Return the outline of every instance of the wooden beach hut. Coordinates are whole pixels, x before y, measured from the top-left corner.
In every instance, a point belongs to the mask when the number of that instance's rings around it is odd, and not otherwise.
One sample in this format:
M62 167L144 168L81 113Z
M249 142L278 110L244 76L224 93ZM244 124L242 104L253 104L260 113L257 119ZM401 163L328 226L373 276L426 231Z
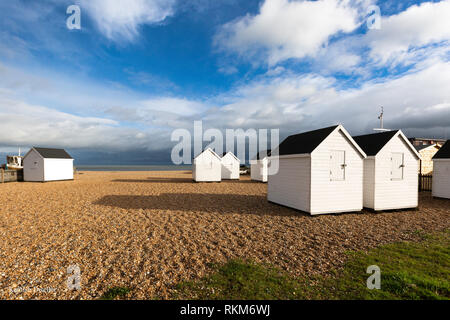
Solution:
M221 163L221 178L224 179L230 180L231 179L239 179L240 177L240 160L231 152L226 152L222 154Z
M266 151L259 152L254 159L250 161L251 169L251 180L265 182L267 182L268 172L268 159L270 155L270 150L266 150Z
M23 162L23 171L24 181L43 182L65 180L73 180L73 163L74 159L63 149L46 148L32 147L24 157Z
M193 180L197 182L221 182L221 159L219 155L215 152L212 149L208 148L194 158L193 164L192 168Z
M364 184L363 197L364 207L378 211L383 210L414 208L418 207L418 173L421 156L400 129L399 130L385 132L365 135L353 137L354 139L367 155L367 157L364 161Z
M445 198L450 199L450 140L448 140L435 155L433 158L433 165L434 169L433 173L432 192L433 197Z
M362 210L363 204L363 160L366 156L364 152L353 139L341 124L330 127L290 136L279 145L278 152L272 153L269 160L273 166L273 161L278 161L278 172L268 176L268 201L286 206L310 213L311 215L358 211Z

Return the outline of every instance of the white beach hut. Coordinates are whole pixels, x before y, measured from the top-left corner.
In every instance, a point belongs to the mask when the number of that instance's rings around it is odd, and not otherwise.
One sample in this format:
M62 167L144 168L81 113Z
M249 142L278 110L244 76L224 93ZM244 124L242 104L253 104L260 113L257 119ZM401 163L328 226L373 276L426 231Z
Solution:
M192 169L193 176L193 180L197 182L221 182L221 159L219 155L215 152L212 149L208 148L194 158Z
M239 179L240 177L240 160L231 152L225 152L227 153L223 153L221 160L222 165L221 170L221 178L224 179Z
M24 157L23 162L23 167L24 181L40 182L64 180L73 180L73 158L63 149L44 148L32 147Z
M279 161L278 165L279 169L277 173L268 176L268 201L308 212L312 215L344 212L361 211L363 207L363 160L366 156L364 152L355 142L343 126L338 125L290 136L283 141L269 159L272 166L274 161Z
M450 140L448 140L435 155L433 158L433 168L434 166L432 185L432 193L433 197L445 198L450 199Z
M268 159L270 155L270 150L266 150L268 151L263 151L258 153L256 157L252 160L250 161L251 169L251 180L265 182L267 182L268 170Z
M421 156L400 129L399 130L364 135L353 138L368 156L364 161L364 184L363 197L364 207L376 210L385 210L414 208L418 206L418 173Z

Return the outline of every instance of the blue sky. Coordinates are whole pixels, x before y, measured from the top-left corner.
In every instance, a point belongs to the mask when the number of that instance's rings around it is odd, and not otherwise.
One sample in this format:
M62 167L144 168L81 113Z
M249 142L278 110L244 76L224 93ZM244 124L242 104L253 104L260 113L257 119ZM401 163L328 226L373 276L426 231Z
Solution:
M241 1L233 0L163 0L74 0L20 1L0 2L0 118L0 153L11 152L19 146L25 149L33 145L66 148L76 155L78 163L96 163L127 162L127 154L132 152L139 163L158 163L170 160L171 132L179 128L192 129L194 120L203 120L204 126L212 128L280 128L281 136L340 123L353 134L370 132L376 126L380 105L385 107L386 127L402 129L410 136L448 137L450 131L450 1L407 1L341 0L295 1L283 0ZM81 30L68 30L66 8L74 3L81 8ZM368 29L368 8L372 5L380 6L381 24L379 29Z

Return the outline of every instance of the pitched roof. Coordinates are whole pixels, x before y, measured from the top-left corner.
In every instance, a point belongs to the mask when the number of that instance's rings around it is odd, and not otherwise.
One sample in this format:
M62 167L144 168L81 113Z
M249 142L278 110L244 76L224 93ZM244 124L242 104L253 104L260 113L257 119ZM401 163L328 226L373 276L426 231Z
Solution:
M198 155L194 157L194 160L199 157L199 156L205 152L207 152L207 151L212 153L214 156L220 160L221 160L221 158L213 149L209 148L205 149L203 149Z
M36 147L32 147L44 158L64 159L73 159L64 149L44 148Z
M434 156L432 159L450 159L450 140L447 140L447 141Z
M240 161L234 153L230 151L226 152L224 152L222 156L222 158L228 154L231 154L233 158L234 158L238 161Z
M364 151L368 156L375 156L400 130L393 130L395 131L390 131L378 133L364 135L353 137L356 142Z
M434 144L431 144L429 145L415 145L414 148L419 152L425 149L430 147L434 147L438 145Z
M339 125L334 126L325 128L293 135L288 137L279 145L278 149L278 153L280 156L285 155L304 154L308 154L315 150L319 144L329 136Z
M260 160L271 155L271 150L269 149L270 150L261 151L258 153L257 154L255 158L252 160Z

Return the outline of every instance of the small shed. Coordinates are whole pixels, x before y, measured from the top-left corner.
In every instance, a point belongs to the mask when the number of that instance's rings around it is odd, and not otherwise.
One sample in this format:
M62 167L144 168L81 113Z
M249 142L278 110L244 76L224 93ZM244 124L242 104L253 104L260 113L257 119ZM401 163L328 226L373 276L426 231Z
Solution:
M222 154L221 163L221 178L224 179L230 180L231 179L239 179L240 177L240 160L231 152L226 152Z
M251 169L251 180L265 182L267 182L268 170L268 159L270 155L270 150L266 150L268 151L263 151L258 153L255 158L250 161Z
M364 189L363 191L364 207L378 211L383 210L414 208L418 206L418 173L421 156L400 129L386 132L357 136L353 138L368 156L364 161Z
M432 189L432 193L433 197L445 198L450 199L450 140L448 140L435 155L433 158L434 168L433 174Z
M210 148L208 148L194 158L192 170L193 176L193 180L197 182L221 182L221 159L219 155Z
M357 144L341 124L330 127L290 136L284 140L268 159L273 165L273 161L278 161L278 172L268 176L268 201L310 213L311 215L346 212L361 211L363 207L363 160L366 156L364 152Z
M43 182L50 181L73 180L73 158L63 149L32 147L24 157L23 162L23 169L24 181Z

